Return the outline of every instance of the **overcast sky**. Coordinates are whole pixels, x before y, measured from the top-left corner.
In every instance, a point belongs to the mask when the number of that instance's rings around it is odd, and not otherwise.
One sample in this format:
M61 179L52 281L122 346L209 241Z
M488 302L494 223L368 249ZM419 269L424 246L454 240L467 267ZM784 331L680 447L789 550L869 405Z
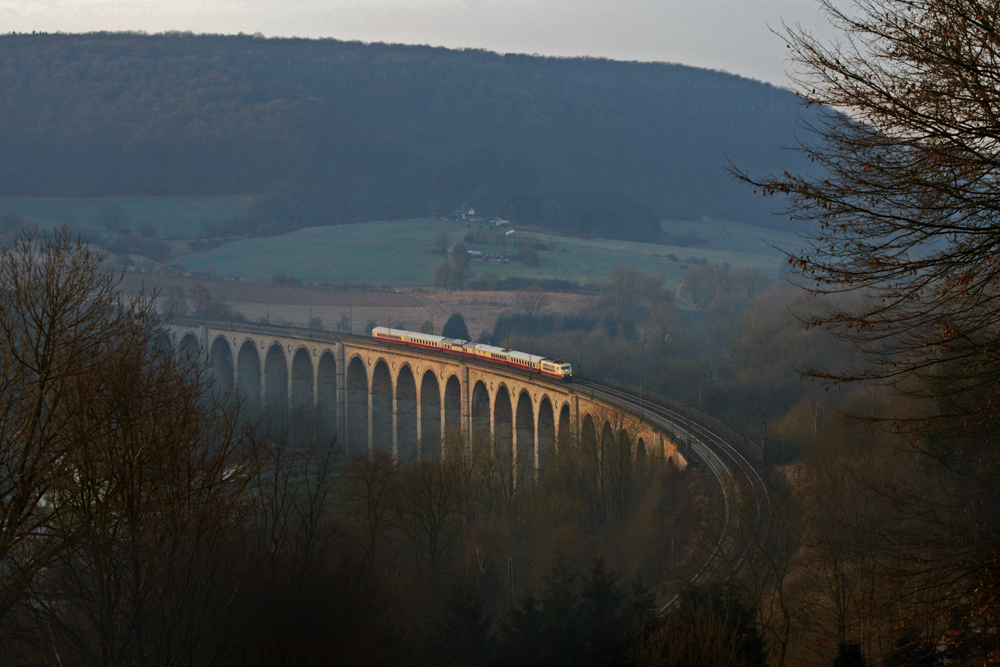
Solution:
M125 30L263 33L267 36L331 37L338 39L483 48L502 52L599 56L617 59L673 62L712 68L786 85L783 43L768 28L779 29L782 21L802 24L821 36L829 33L824 19L814 0L280 0L0 0L0 32Z

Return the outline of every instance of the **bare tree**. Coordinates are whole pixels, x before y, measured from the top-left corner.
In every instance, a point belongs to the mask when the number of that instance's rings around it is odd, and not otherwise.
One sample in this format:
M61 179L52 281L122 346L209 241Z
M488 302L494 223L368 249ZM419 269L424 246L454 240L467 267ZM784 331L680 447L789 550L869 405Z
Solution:
M435 270L434 277L434 282L435 286L444 288L450 291L462 290L465 286L470 277L470 273L466 264L461 264L448 260L440 263Z
M627 331L631 332L639 315L640 306L644 281L642 272L633 265L621 265L612 270L608 275L608 300L613 318L621 322Z
M155 311L153 297L143 293L129 300L116 293L117 278L102 268L102 258L61 231L51 237L22 235L11 249L0 251L0 288L4 292L0 323L7 344L0 358L3 368L2 426L0 511L4 513L0 536L0 616L16 615L35 651L55 662L65 659L77 664L117 664L193 662L221 649L217 633L240 572L231 562L244 512L242 491L255 460L254 447L229 400L205 383L207 370L189 359L175 359Z
M808 103L828 107L810 127L817 141L800 147L817 171L764 178L742 177L767 192L789 195L788 214L794 219L819 223L802 250L789 259L802 285L818 294L850 292L859 298L834 304L809 320L856 344L864 354L864 364L844 370L814 369L812 374L833 380L878 380L916 397L950 400L949 410L916 420L921 424L946 423L950 429L991 419L997 412L995 389L1000 378L1000 332L995 315L1000 306L1000 263L996 262L1000 223L997 170L1000 165L1000 41L1000 6L993 0L854 0L850 8L820 0L821 6L844 38L827 47L801 28L786 28L786 40L794 65L793 84Z
M726 285L729 281L729 271L728 267L706 264L689 266L686 270L679 289L680 297L692 305L703 308L708 307L719 293L724 291Z
M734 595L736 589L710 588L703 590L691 590L681 597L680 604L670 612L660 627L656 628L634 651L634 664L643 667L714 667L718 665L737 667L762 667L765 659L762 642L749 623L749 613Z
M250 487L249 496L255 507L253 516L254 546L258 556L266 563L270 580L275 583L290 575L300 586L314 572L323 552L330 548L332 540L328 512L328 506L339 478L334 469L335 447L320 448L314 445L295 451L279 441L269 447Z
M610 428L610 442L601 442L601 488L602 504L606 507L610 517L619 520L626 515L634 498L636 479L635 461L637 442L637 425L620 412L608 410L602 416L601 420L606 422Z
M371 563L394 523L394 509L399 490L399 475L391 457L383 452L375 452L372 456L356 455L352 457L346 474L344 496L348 504L346 509L350 522L355 529L353 535L363 554L363 565Z
M739 585L755 608L757 625L770 650L773 664L782 667L787 663L788 651L796 629L796 620L815 605L815 597L804 595L795 576L799 563L803 526L802 511L787 483L780 478L771 481L769 498L765 500L746 480L736 481L730 496L730 512L737 516L731 537L734 545L733 558L728 561L728 577Z
M801 606L794 614L800 657L830 661L837 645L857 645L871 660L897 664L888 657L918 636L930 646L944 645L947 632L958 630L962 640L948 640L966 653L961 662L983 652L975 631L969 633L967 623L979 624L995 610L997 579L993 563L997 530L983 517L997 510L996 492L930 465L925 457L902 449L899 435L859 420L839 416L821 433L809 461L799 474L796 504L802 508L802 543L788 591ZM860 414L859 403L870 403L872 392L865 392L843 408ZM994 469L995 463L982 459L977 462Z
M336 617L341 613L361 623L366 620L368 607L355 605L349 610L337 609L356 594L363 583L340 547L340 535L330 509L339 477L334 468L335 447L310 446L294 450L282 442L270 445L247 492L254 510L248 521L250 532L246 557L250 574L238 597L240 605L240 654L250 659L249 664L313 665L321 663L339 637L320 629L326 624L339 625L339 632L351 632L350 624Z
M799 283L814 294L839 296L807 319L857 346L863 361L848 368L813 368L811 374L832 381L875 381L912 400L894 402L894 412L872 415L872 419L894 418L908 436L895 442L897 448L914 447L936 459L931 475L919 459L910 472L923 475L918 489L891 474L900 464L882 467L879 480L859 473L881 495L858 499L858 507L873 514L873 534L893 537L893 543L880 542L878 557L868 542L849 532L825 558L833 585L837 628L850 628L854 613L876 619L900 600L883 594L881 583L904 582L920 609L989 616L1000 596L1000 574L996 567L1000 541L994 522L983 518L996 509L996 428L1000 414L1000 264L997 260L1000 219L997 173L1000 162L1000 6L993 0L855 0L849 8L822 0L823 9L844 38L828 46L801 29L786 28L786 40L795 65L794 84L807 102L827 107L811 125L816 141L800 147L815 171L764 178L742 177L769 193L787 194L791 218L816 223L803 248L789 259ZM888 639L872 632L860 640L865 649L881 650ZM847 532L860 524L852 516L842 525ZM978 612L968 608L972 599L982 600Z
M75 445L69 428L80 403L78 383L104 364L115 362L115 351L106 344L138 312L149 314L149 306L140 301L125 303L116 295L117 278L101 269L102 255L91 252L85 244L73 242L66 231L59 231L50 237L25 231L15 238L11 247L0 249L0 335L4 341L0 349L0 620L23 597L39 572L45 569L62 546L61 537L50 529L64 509L50 499L67 454Z
M207 288L201 282L197 282L192 286L190 295L194 305L194 315L207 315L211 310L212 298Z
M448 551L457 538L468 492L462 468L464 462L456 456L442 461L420 461L404 468L395 510L399 519L400 528L407 535L413 548L418 568L425 563L435 574Z
M177 316L182 316L187 313L188 307L184 291L181 287L174 285L168 290L168 294L161 307L164 317Z
M65 428L74 445L59 462L62 473L49 495L59 515L50 528L64 546L42 577L31 609L54 635L53 648L83 664L133 664L146 661L162 664L200 660L228 647L218 645L220 627L239 582L239 534L249 510L243 495L256 463L255 444L227 397L210 390L202 368L149 348L157 321L133 317L131 326L107 333L103 344L111 353L100 368L76 378L77 402Z
M541 313L548 307L549 303L548 295L537 289L530 289L516 292L513 300L515 305L528 317L531 318Z
M442 231L436 240L436 245L433 251L437 254L447 256L450 246L450 240L448 235L446 232Z

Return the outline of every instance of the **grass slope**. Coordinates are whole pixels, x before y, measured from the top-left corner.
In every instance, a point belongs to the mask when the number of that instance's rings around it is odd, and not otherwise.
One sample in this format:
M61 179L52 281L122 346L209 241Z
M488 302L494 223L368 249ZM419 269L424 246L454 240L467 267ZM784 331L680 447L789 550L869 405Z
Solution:
M406 220L311 228L279 236L239 240L207 251L179 257L178 262L190 271L213 270L223 276L268 280L275 274L285 274L313 284L365 281L398 286L426 285L432 283L434 270L443 258L433 252L443 231L452 243L461 241L468 229L459 223L430 220ZM529 268L513 263L470 263L476 277L492 272L501 278L512 276L565 279L583 283L599 282L615 266L632 263L646 272L662 276L666 285L677 286L683 277L685 263L671 259L703 258L714 264L726 263L736 268L755 268L775 276L783 263L783 254L771 246L789 247L794 244L795 236L735 223L706 220L688 223L668 223L683 231L689 228L707 243L702 247L685 247L595 239L581 239L544 234L534 234L555 249L538 253L541 266ZM468 244L470 250L517 252L514 248Z
M55 198L0 198L0 215L11 213L23 216L42 228L50 228L60 224L67 224L71 226L97 226L96 221L102 209L111 206L120 206L126 214L132 227L148 222L157 228L161 238L174 238L202 235L201 221L215 222L244 214L252 203L254 197L245 195L226 196L175 196L141 197Z
M696 237L702 241L690 250L711 250L736 252L742 254L783 257L783 252L799 247L800 241L795 232L779 231L739 222L724 220L702 219L689 221L677 220L662 221L661 227L665 233L675 238Z

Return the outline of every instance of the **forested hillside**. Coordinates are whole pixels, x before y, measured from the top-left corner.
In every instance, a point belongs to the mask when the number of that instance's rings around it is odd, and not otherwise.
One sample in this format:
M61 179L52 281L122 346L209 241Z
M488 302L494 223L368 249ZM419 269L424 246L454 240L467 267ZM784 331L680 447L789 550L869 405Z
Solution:
M793 159L775 147L793 144L799 107L793 93L741 77L676 65L548 58L424 47L232 36L109 34L0 36L0 196L79 196L190 194L260 194L247 220L233 221L238 231L267 232L305 226L446 213L465 203L486 214L593 235L654 241L660 218L725 217L770 227L783 224L769 213L775 202L763 202L724 173L728 161L759 171Z

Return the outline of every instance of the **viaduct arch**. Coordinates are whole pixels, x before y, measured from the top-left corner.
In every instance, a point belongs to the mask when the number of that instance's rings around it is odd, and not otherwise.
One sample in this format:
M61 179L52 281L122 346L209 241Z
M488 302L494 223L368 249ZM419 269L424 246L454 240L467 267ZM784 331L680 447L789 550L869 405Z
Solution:
M297 328L230 322L210 322L175 317L167 326L173 352L203 359L217 384L238 387L252 416L259 417L270 430L294 440L317 438L336 443L339 455L383 451L402 461L447 457L449 446L473 447L493 442L500 460L509 463L510 476L528 479L546 466L560 449L575 440L600 452L602 442L625 430L633 437L633 457L660 456L672 458L681 466L687 465L671 435L570 383L546 378L489 362L394 344L362 336Z

